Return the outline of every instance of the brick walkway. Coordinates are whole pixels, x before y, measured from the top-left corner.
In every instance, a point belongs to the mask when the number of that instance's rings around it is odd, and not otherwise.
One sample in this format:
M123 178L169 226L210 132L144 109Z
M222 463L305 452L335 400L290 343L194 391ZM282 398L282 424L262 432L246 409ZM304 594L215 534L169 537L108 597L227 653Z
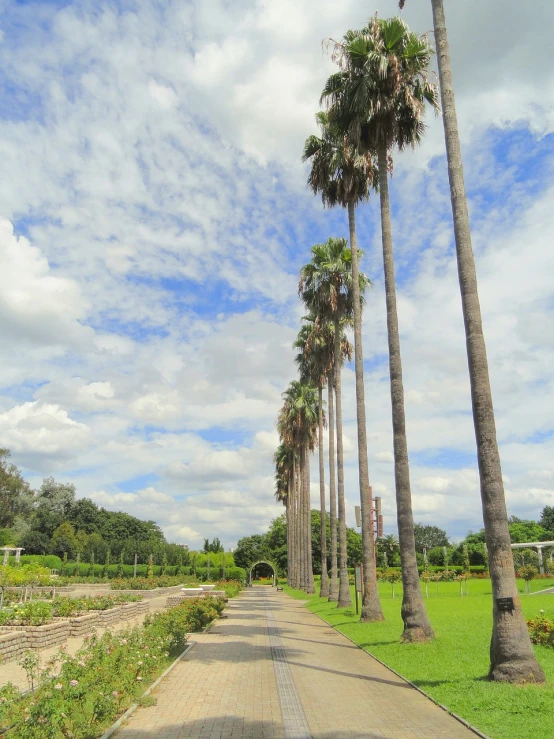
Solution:
M180 739L186 737L217 739L272 737L277 739L475 739L476 735L303 607L301 603L268 587L256 586L231 603L227 612L228 618L217 622L209 632L191 637L196 643L155 692L157 706L139 708L117 735L117 739Z

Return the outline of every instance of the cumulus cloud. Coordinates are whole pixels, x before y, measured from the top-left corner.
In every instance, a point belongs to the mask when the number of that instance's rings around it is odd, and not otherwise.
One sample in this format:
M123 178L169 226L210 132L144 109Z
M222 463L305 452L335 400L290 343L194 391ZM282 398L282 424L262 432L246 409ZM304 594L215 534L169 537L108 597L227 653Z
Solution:
M89 2L42 7L45 24L36 24L34 6L11 4L0 54L0 75L11 98L0 118L0 158L6 176L0 179L0 330L6 359L0 369L0 437L35 480L55 466L61 475L80 469L79 492L112 509L122 508L159 521L170 538L200 544L203 536L218 536L230 547L244 534L262 531L283 508L273 503L272 456L277 440L274 422L284 388L295 373L291 344L302 312L296 297L297 269L308 257L310 245L333 235L347 235L345 213L324 211L304 189L306 170L298 161L304 139L313 130L319 92L332 64L320 43L366 21L373 9L361 1L166 2L163 8L138 0L132 13L110 2L99 7ZM534 517L552 498L552 364L554 357L552 322L552 147L554 74L548 53L554 8L524 9L515 2L469 0L448 6L449 31L481 297L509 510ZM458 535L481 525L478 480L441 120L431 118L423 147L396 158L391 187L409 450L415 514ZM364 314L369 460L373 490L382 496L387 531L393 531L395 513L390 399L378 209L375 199L358 211L359 243L367 251L362 265L374 282ZM353 372L346 366L343 383L347 505L351 524L358 490ZM404 13L411 26L422 33L431 27L429 3L409 2ZM397 0L383 0L380 16L397 14ZM314 460L311 497L317 506L318 490Z
M74 459L78 453L84 449L90 440L90 427L70 418L68 412L58 405L36 401L22 404L0 414L0 434L4 444L22 459L35 455L43 457L45 466L51 466L56 462Z

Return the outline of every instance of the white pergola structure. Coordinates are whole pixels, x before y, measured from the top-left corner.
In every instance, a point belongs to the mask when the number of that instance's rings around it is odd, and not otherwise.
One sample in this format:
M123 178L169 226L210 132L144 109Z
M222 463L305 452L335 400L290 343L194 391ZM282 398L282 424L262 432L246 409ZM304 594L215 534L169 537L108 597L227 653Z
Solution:
M5 547L0 547L0 551L4 552L3 562L3 566L7 566L10 553L15 553L15 560L18 565L20 561L21 552L24 551L24 548L4 546Z
M554 547L554 541L544 541L540 542L516 543L511 545L511 549L521 548L519 549L530 548L536 548L538 553L539 567L540 574L543 575L544 571L543 548Z

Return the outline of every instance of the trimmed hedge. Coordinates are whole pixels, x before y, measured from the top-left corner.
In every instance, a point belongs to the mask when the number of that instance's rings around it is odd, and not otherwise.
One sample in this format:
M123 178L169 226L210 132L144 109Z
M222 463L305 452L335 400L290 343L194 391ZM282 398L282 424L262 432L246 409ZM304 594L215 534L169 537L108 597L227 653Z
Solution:
M62 562L61 558L55 555L26 555L22 554L20 558L21 564L30 564L35 563L47 568L59 570L62 566ZM9 557L8 565L15 566L15 556L13 555Z

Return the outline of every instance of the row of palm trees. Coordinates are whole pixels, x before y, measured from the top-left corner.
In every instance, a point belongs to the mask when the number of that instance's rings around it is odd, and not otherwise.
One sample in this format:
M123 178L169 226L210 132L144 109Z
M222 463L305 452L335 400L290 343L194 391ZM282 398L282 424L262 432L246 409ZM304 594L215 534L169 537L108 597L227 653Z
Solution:
M398 319L388 181L394 151L419 145L425 130L424 119L426 105L439 111L439 92L429 69L433 51L428 39L411 32L401 18L383 19L374 18L360 31L348 31L341 40L328 42L339 70L328 78L319 101L326 107L316 115L320 134L307 138L302 159L310 163L309 186L328 208L339 205L348 210L350 248L344 239L332 238L311 248L311 261L300 270L299 294L308 312L295 344L300 377L283 393L284 403L277 420L281 441L276 457L277 498L285 502L288 527L289 584L315 592L311 558L310 503L310 453L318 444L321 509L321 596L338 601L339 608L350 605L347 567L342 424L341 367L353 352L344 330L352 327L354 336L360 501L362 518L364 590L361 621L383 620L375 573L375 552L367 450L361 318L365 290L370 280L357 267L361 254L356 241L356 209L375 191L379 191L387 320L397 518L403 583L402 615L404 626L402 641L425 641L435 637L421 595L415 548ZM444 13L443 0L432 0L432 5L458 265L463 308L484 517L493 591L493 620L490 679L513 682L542 682L545 678L533 652L520 606L514 574L507 518L467 210ZM325 479L323 448L324 425L329 435L329 483L331 538L331 572L327 578ZM323 408L323 389L327 388L327 420ZM512 599L509 611L498 606L507 598Z

